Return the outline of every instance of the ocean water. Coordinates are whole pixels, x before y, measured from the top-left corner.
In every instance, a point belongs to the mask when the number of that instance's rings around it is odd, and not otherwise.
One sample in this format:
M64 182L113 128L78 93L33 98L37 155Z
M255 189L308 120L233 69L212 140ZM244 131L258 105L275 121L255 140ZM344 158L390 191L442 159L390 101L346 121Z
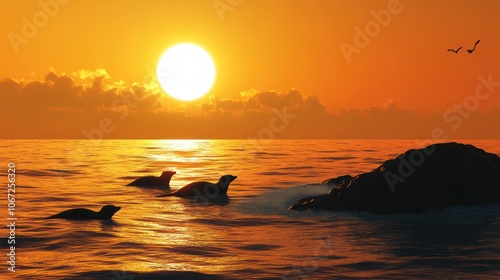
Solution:
M384 161L419 145L412 140L277 140L262 142L242 140L4 140L0 144L0 180L2 184L0 217L2 226L9 224L8 217L15 217L15 272L9 271L8 227L0 227L0 279L7 279L338 279L500 279L500 207L496 205L483 205L475 207L457 207L441 211L430 211L421 215L393 215L383 216L353 212L290 212L286 208L305 196L327 193L330 188L319 184L326 179L348 174L354 175L374 169ZM177 171L171 182L172 191L196 180L217 181L221 175L230 174L239 176L228 189L229 199L210 201L172 197L156 197L164 190L148 190L125 185L137 177L148 175L158 176L164 169ZM106 203L123 207L110 221L82 221L48 220L43 218L67 209L83 207L98 211ZM7 193L7 173L9 162L16 165L15 215L8 216ZM459 142L471 143L490 152L500 154L500 140L467 140Z

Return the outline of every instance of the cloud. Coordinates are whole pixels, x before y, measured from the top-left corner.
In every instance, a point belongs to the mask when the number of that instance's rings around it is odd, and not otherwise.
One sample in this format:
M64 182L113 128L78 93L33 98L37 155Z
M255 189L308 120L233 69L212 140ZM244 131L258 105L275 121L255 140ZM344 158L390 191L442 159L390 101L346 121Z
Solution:
M113 127L102 136L109 138L295 138L429 138L436 128L442 129L449 138L500 138L499 128L495 122L500 116L500 108L483 113L473 112L457 129L444 121L441 113L422 115L407 108L401 108L391 99L378 106L363 108L336 108L329 111L316 96L307 96L295 89L285 92L249 90L241 93L238 98L223 98L213 95L194 102L183 102L176 100L161 92L154 79L147 79L141 83L129 85L122 81L113 81L103 68L94 71L80 70L70 75L57 73L51 69L43 81L21 81L6 79L0 81L0 116L3 121L0 138L86 138L89 134L96 138L99 133L89 133L98 131L103 121Z
M103 79L110 79L110 77L105 69L99 69L93 70L85 69L81 69L72 73L72 76L83 80L88 79L102 78ZM53 73L53 71L50 72Z

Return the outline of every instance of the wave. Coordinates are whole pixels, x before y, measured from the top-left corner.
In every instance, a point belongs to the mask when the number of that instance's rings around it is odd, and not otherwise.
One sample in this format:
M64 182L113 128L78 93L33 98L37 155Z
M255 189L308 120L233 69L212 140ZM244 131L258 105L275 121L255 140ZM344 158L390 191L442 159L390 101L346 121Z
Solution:
M248 214L267 215L276 215L289 216L292 214L303 214L301 213L293 213L288 210L289 207L299 200L305 197L326 194L332 189L332 186L317 184L311 184L307 185L303 185L284 189L279 189L268 191L259 195L249 198L235 205L236 210L242 213Z
M491 222L494 220L500 220L500 204L483 204L472 206L455 206L442 209L432 209L421 214L400 214L380 215L366 212L346 211L307 211L303 212L295 211L289 211L288 208L295 203L303 198L327 194L334 186L330 185L314 184L309 184L268 191L256 196L250 197L233 205L236 211L246 214L259 215L270 215L285 216L297 218L322 218L375 220L389 220L431 224L445 222L448 224L469 224Z
M225 279L229 278L220 275L208 274L190 271L168 271L146 272L127 271L115 270L117 271L109 270L103 270L101 271L96 271L86 272L74 274L69 277L63 279L121 279L133 279L137 280L144 279L152 280L156 279L160 280L171 279L197 279L204 280L202 279L210 280Z
M31 177L68 177L76 175L82 174L81 172L74 170L51 169L45 169L43 170L17 170L17 174L18 174Z

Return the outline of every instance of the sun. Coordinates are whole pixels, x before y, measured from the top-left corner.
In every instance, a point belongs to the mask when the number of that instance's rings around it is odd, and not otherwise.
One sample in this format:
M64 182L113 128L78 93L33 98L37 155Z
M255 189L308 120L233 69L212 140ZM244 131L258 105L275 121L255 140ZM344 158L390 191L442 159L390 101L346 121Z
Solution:
M162 56L159 61L157 68L157 74L158 80L162 88L171 96L177 99L184 100L193 100L201 97L209 91L213 84L215 77L215 67L212 59L208 53L202 48L196 45L190 44L178 44L168 49Z

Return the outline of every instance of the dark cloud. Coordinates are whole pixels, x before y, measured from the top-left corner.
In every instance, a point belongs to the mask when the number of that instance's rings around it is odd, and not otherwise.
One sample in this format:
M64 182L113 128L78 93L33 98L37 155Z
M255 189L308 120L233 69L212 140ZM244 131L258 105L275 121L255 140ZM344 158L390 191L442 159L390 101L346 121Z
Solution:
M91 71L83 70L71 75L49 72L43 81L19 81L8 79L0 81L0 116L3 121L0 138L75 138L98 137L103 121L111 127L101 134L106 138L430 138L434 129L442 129L449 138L500 138L500 129L495 121L500 115L499 108L485 113L471 112L471 116L461 122L457 130L444 120L442 114L419 115L409 109L401 108L393 101L389 100L380 106L365 108L339 108L329 112L316 96L307 96L294 89L284 93L273 91L259 91L253 90L241 93L239 98L220 98L213 95L196 102L180 102L162 93L154 82L128 86L122 82L113 82L104 70Z

